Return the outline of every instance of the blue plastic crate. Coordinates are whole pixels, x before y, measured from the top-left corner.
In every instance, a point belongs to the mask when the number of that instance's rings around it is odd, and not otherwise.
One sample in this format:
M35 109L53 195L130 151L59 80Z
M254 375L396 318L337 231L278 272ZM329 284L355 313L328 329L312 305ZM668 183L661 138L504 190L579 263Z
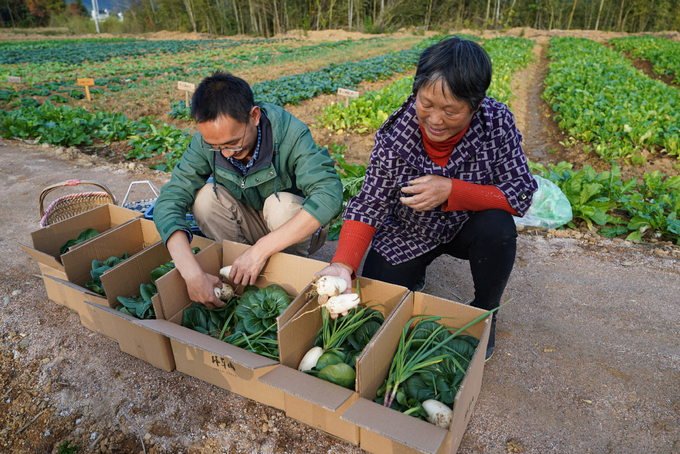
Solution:
M200 230L195 222L194 216L190 214L186 214L186 220L190 225L190 229L193 234L205 237L205 236ZM156 201L157 200L153 200L153 202L149 208L144 212L145 219L149 220L153 220L153 212ZM211 175L205 183L213 183L213 178Z
M195 222L194 216L191 214L186 214L186 221L189 223L192 234L201 236L205 237L198 227ZM145 219L149 220L153 220L153 213L156 200L154 200L152 204L146 211L144 214Z

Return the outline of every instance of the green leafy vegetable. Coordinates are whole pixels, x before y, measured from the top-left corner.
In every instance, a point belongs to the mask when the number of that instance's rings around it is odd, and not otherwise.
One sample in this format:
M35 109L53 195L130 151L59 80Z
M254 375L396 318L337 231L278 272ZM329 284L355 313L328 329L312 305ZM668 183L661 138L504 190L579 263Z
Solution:
M100 233L91 228L87 228L80 233L76 239L69 240L60 247L60 254L62 255L68 252L70 247L74 246L89 239L93 238Z

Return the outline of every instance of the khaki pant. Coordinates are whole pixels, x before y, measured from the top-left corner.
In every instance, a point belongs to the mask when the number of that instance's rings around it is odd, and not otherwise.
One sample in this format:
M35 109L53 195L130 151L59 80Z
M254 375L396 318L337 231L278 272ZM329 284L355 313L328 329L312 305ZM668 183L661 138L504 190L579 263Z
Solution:
M258 211L240 202L222 185L215 185L218 195L216 199L212 183L208 183L198 191L194 204L191 211L199 228L206 236L219 242L225 240L252 245L261 238L285 223L301 210L304 199L299 196L285 192L278 192L278 200L275 194L270 196L265 200L263 211ZM282 252L306 257L319 249L325 242L328 228L324 228L320 233L311 235L303 240L286 248Z

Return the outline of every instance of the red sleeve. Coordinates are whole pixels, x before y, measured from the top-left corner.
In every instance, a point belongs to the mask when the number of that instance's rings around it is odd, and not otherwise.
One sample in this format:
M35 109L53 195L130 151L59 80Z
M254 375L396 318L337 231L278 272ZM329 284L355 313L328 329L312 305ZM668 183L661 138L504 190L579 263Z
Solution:
M475 184L456 179L452 179L452 187L448 199L442 206L443 211L480 211L490 209L500 209L518 217L518 214L510 205L505 195L496 186Z
M338 246L331 263L340 262L350 266L354 271L352 278L354 279L359 266L364 255L369 246L374 234L377 229L362 222L350 220L345 220L340 233Z

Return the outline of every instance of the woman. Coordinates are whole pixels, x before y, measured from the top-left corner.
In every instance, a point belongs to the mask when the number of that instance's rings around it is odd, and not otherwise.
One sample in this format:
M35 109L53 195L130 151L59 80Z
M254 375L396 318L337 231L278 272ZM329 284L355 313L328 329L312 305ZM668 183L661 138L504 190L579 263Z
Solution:
M514 263L517 235L512 215L523 216L528 209L537 186L530 172L521 144L522 137L507 106L485 96L492 74L491 60L481 46L474 42L454 37L427 48L420 57L413 86L413 94L379 129L361 193L348 202L338 247L331 265L320 273L341 276L350 283L367 248L371 245L363 269L363 276L404 286L416 292L424 287L426 268L437 257L444 254L469 261L475 290L472 306L487 310L497 308ZM494 352L496 318L494 316L486 356L487 361Z

